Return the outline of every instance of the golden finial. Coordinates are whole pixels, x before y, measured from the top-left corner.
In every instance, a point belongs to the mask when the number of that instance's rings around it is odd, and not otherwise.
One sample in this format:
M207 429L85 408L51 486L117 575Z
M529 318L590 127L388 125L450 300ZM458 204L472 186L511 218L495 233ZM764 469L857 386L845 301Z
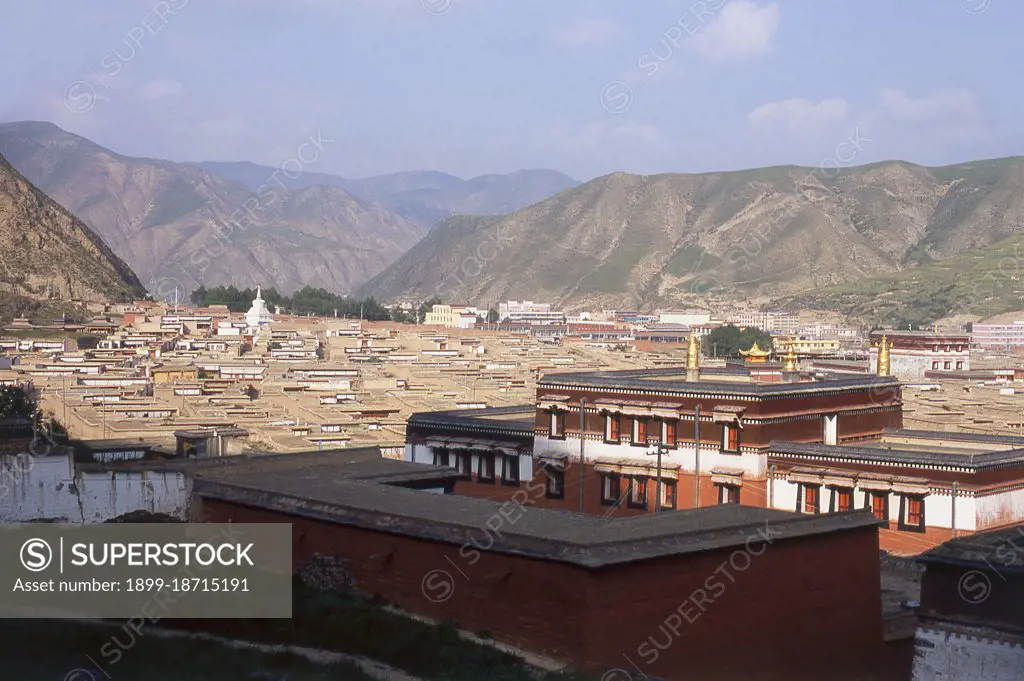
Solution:
M877 373L878 377L887 377L891 375L890 354L890 346L885 335L883 335L880 341L878 350Z
M795 372L798 370L797 361L797 357L794 344L790 344L785 359L784 372Z
M699 356L700 352L699 347L699 339L696 330L692 330L689 338L687 360L687 369L691 371L699 369Z

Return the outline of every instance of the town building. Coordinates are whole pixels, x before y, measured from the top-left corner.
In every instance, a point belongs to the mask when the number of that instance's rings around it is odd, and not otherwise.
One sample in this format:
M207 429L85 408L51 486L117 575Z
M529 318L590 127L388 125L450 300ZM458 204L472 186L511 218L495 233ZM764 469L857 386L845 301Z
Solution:
M801 358L811 358L837 356L840 352L842 343L837 339L817 339L800 336L774 336L773 341L773 348L777 354L785 354L791 350Z
M477 308L466 305L435 304L426 314L422 324L442 326L446 328L470 329L475 327L479 313Z
M563 313L553 309L549 303L536 303L532 301L508 301L499 304L498 314L500 322L518 323L522 322L530 324L564 324L567 320Z
M972 343L981 348L989 350L1012 352L1024 347L1024 321L1015 321L1011 324L985 324L977 323L972 325L970 334Z
M870 354L871 367L877 366L879 345L884 338L889 346L892 375L903 381L922 381L925 377L925 372L970 371L970 335L963 333L950 333L919 331L886 331L873 331L870 336L871 347Z
M951 540L919 557L925 568L922 580L912 681L1007 681L1020 679L1024 669L1024 577L1024 526Z
M659 313L659 323L662 324L688 326L686 327L705 325L709 324L713 320L710 311L691 309L689 310L667 311Z

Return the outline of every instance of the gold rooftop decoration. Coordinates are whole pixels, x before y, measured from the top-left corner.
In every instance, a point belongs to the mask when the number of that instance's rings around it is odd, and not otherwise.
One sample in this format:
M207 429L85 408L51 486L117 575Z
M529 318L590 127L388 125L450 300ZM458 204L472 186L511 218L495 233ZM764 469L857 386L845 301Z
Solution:
M883 335L878 346L877 373L878 377L886 377L891 376L890 351L891 346L887 340L887 336Z
M742 355L747 362L766 362L770 352L761 349L756 341L748 351L740 351L741 357Z
M798 370L797 359L794 344L790 344L789 348L785 357L784 372L795 372Z

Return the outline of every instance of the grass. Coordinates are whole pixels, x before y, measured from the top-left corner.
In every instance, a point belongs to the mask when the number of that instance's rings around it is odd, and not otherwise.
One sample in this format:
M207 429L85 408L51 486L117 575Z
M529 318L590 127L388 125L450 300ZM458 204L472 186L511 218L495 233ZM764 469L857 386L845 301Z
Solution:
M294 592L292 620L177 620L168 624L192 630L203 630L220 636L257 642L291 644L364 656L403 670L421 678L442 681L522 681L529 678L538 681L584 681L584 677L543 672L531 667L516 656L491 647L462 639L454 625L447 623L436 625L418 621L385 609L382 602L362 598L322 593L296 583Z
M301 681L368 681L372 678L351 664L317 664L290 653L265 653L239 650L212 641L147 637L145 627L139 635L121 628L50 620L0 620L0 658L3 668L1 678L22 681L48 681L63 679L78 681L105 679L107 674L120 681L232 681L246 679Z

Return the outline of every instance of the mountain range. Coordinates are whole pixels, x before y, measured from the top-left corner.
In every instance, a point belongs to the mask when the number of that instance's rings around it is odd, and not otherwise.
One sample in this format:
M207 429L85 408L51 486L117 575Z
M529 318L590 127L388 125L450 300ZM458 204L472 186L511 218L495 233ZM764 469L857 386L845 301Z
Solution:
M811 297L823 289L835 292L826 301L833 309L874 313L863 295L856 305L845 306L841 285L930 267L938 272L942 260L993 246L1024 230L1024 158L1014 157L932 168L897 161L826 171L789 166L730 172L641 176L618 173L601 177L509 215L493 217L451 217L435 226L423 240L357 292L385 299L441 296L447 300L491 302L507 299L545 300L570 309L642 308L695 304L710 305L720 300L822 305Z
M493 215L510 213L579 185L577 181L556 170L519 170L506 175L490 174L465 180L438 171L410 171L360 179L350 179L328 174L303 171L292 180L279 172L274 176L291 189L299 189L317 184L342 188L354 196L377 203L427 229L442 219L455 215ZM195 164L213 174L244 184L250 191L256 191L275 172L274 168L246 162L204 162Z
M182 296L199 285L271 286L286 294L308 285L340 293L352 291L407 251L427 231L430 211L449 215L460 206L486 206L494 210L540 190L548 171L500 176L488 190L486 177L466 182L440 173L412 173L353 181L322 174L304 173L292 184L272 183L258 192L275 170L250 164L222 163L193 164L124 156L46 122L0 123L0 152L28 179L88 225L139 274L150 291L164 297L177 290ZM407 218L387 207L389 201L405 206L404 211L418 219ZM563 176L554 173L553 192L562 186ZM412 195L423 194L425 203L417 204ZM357 195L344 188L349 183Z
M0 252L0 316L7 318L24 315L48 306L66 311L80 303L132 300L145 294L144 288L132 270L106 246L100 238L82 222L35 187L0 155L0 235L5 246Z

